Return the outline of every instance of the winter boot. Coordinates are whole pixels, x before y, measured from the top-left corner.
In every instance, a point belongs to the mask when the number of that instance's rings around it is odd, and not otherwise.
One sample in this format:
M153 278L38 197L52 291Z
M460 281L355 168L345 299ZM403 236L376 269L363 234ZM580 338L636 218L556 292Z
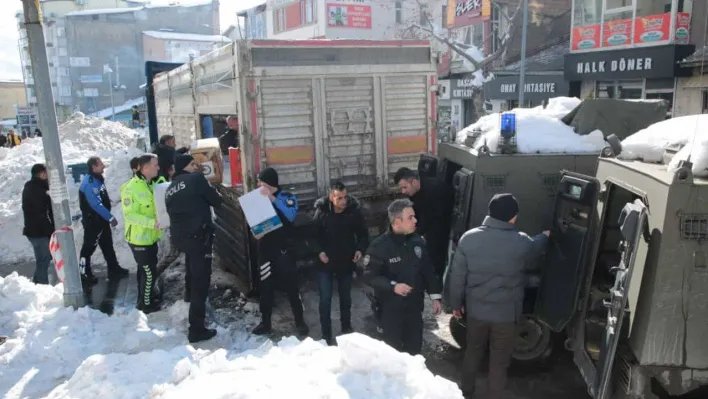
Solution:
M90 272L87 273L83 274L82 273L81 277L82 285L90 287L95 285L98 283L98 279Z
M114 267L108 270L108 279L111 280L124 278L129 276L129 271L126 269L119 266Z
M151 313L156 312L161 310L161 303L154 301L149 304L150 305L145 305L141 304L136 307L139 310L146 314L146 315Z
M304 320L299 320L301 321L296 322L296 328L298 332L299 335L303 336L307 336L309 332L309 328L305 322Z
M341 330L341 334L343 335L353 333L354 331L350 324L343 324Z
M266 323L262 321L258 326L253 329L252 334L257 335L267 335L271 334L272 330L270 323Z
M217 331L214 329L207 329L203 329L205 330L195 331L190 330L188 334L188 339L190 343L194 343L208 340L212 338L217 335Z

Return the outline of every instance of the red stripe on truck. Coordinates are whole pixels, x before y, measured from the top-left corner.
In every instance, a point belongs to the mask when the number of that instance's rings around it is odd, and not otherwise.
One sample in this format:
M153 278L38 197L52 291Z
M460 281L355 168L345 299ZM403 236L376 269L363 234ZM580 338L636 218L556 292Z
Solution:
M329 40L318 39L314 40L253 40L251 43L252 47L274 47L278 46L283 47L305 47L309 46L316 47L404 47L429 46L430 42L426 40L384 40L380 41L368 40Z
M250 107L251 129L252 135L254 139L254 164L255 174L258 174L260 172L261 162L261 156L259 134L258 130L257 111L257 100L255 96L256 92L256 86L255 81L251 80L249 83L249 89L252 96L250 102Z
M436 128L437 127L436 120L436 98L437 94L429 91L430 99L430 138L431 142L430 149L430 153L436 154L437 137L437 133ZM431 75L430 80L430 88L436 84L436 77Z

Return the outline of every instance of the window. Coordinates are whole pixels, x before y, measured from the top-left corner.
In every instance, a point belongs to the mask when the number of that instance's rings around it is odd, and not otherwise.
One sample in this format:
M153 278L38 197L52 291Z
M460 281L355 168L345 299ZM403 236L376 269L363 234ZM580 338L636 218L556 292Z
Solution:
M306 25L314 23L316 20L316 4L314 0L301 0L300 4L301 18L301 25Z
M602 1L600 0L574 0L574 26L583 26L597 24L601 23Z
M396 1L395 4L395 19L397 24L399 24L403 23L403 13L402 2L400 1Z
M637 1L637 17L643 17L663 14L671 12L671 0L654 0L652 1Z
M482 48L484 43L484 25L483 23L479 23L474 25L473 26L473 31L472 44L480 48Z
M60 47L58 52L59 52L59 56L65 56L63 57L67 56L67 49L62 47Z
M428 10L426 5L419 5L419 24L422 26L427 26L427 14Z
M63 37L65 34L65 28L61 27L59 28L57 28L57 36L59 37Z
M632 0L605 0L606 2L606 12L610 12L612 10L624 8L628 7L631 8L632 6Z
M59 74L59 76L65 77L69 76L69 69L65 67L60 67L58 68Z
M273 15L274 33L279 33L284 31L285 29L285 10L284 8L280 8L273 11Z

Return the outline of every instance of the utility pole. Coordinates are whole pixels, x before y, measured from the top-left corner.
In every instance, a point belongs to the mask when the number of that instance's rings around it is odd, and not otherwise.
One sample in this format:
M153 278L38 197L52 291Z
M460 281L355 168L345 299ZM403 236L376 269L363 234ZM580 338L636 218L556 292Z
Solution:
M114 100L113 89L112 72L113 72L109 65L110 64L105 64L103 68L104 74L108 74L109 82L109 90L111 103L112 113L111 120L115 122L115 109Z
M73 232L71 228L71 214L69 204L69 199L60 144L56 110L53 96L44 36L39 6L39 0L23 0L24 18L28 41L29 52L37 101L38 121L43 128L42 138L47 167L57 240L61 248L64 262L64 304L75 308L83 306L83 293Z
M519 107L523 107L525 103L525 97L524 99L525 89L525 71L527 36L528 12L528 0L522 0L523 14L522 39L521 48L520 68L519 77L519 87L518 89L519 93L518 95Z

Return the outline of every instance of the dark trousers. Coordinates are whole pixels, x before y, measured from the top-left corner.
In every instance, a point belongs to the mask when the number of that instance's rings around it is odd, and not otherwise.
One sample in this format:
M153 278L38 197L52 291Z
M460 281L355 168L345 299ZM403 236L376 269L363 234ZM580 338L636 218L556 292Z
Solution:
M319 311L323 337L327 337L331 338L332 334L331 317L331 305L333 294L334 281L336 278L339 297L341 325L343 329L347 328L351 328L351 293L353 276L352 275L352 270L347 269L347 271L332 272L331 270L318 270L316 273L319 295Z
M462 391L466 394L472 394L475 390L475 379L489 343L490 357L488 379L488 399L501 399L503 394L507 379L507 372L511 362L512 353L516 343L516 323L491 323L467 318L467 346L463 364L462 379Z
M130 247L137 265L138 299L138 308L144 308L152 305L152 300L153 288L155 283L156 273L156 267L158 260L158 246L155 244L148 246L137 246L131 244Z
M381 299L381 317L380 326L383 330L382 339L389 345L399 351L408 353L412 355L420 354L422 347L422 338L423 328L422 311L418 309L411 303L413 298L390 297Z
M262 314L263 323L270 327L276 287L284 290L288 297L296 323L300 324L304 322L302 301L300 297L297 268L293 255L289 251L281 250L276 250L276 253L268 254L267 260L259 267L260 283L260 310Z
M91 258L97 247L100 247L107 265L109 273L119 266L113 245L111 228L108 222L101 220L99 221L93 221L89 223L84 223L84 238L82 247L80 252L80 256L84 266L83 274L92 275Z
M189 238L179 241L179 249L185 252L186 280L186 290L189 296L190 303L189 314L190 332L199 332L205 330L206 304L211 279L212 269L212 247L214 235L210 232L204 232L204 238Z
M49 269L52 264L52 258L49 246L50 239L47 237L28 237L34 252L36 265L33 280L34 283L39 284L49 284Z

